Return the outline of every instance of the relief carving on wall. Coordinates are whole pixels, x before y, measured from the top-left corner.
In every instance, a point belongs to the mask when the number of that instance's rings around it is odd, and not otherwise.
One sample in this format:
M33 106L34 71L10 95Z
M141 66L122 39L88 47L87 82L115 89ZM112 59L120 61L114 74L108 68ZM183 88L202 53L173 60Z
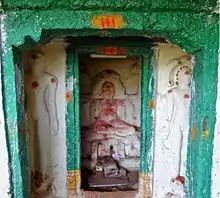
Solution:
M37 49L33 49L24 55L25 75L25 81L27 105L29 118L30 136L31 160L32 182L32 191L33 197L41 197L45 195L52 196L66 196L66 184L63 182L66 181L65 164L65 154L66 150L65 139L63 131L62 104L64 105L64 86L65 62L62 58L62 53L65 49L61 46L44 45L46 46L38 46ZM63 101L59 106L58 101Z
M165 197L176 197L180 198L185 197L185 181L186 161L187 149L189 129L189 116L190 94L191 82L192 74L192 70L190 66L191 56L182 56L177 59L173 60L176 63L170 73L169 80L169 86L167 90L163 94L159 95L159 100L163 108L163 113L165 117L166 122L164 128L166 128L166 134L162 142L163 144L163 148L171 153L175 156L175 164L171 164L175 170L175 175L170 181L170 185L168 188L167 193Z
M37 116L35 117L37 125L36 130L34 135L35 140L34 149L35 157L34 155L35 161L34 168L32 171L33 176L32 185L34 185L33 189L33 193L35 193L35 196L39 195L39 197L45 194L49 195L55 193L53 186L54 175L48 174L53 170L47 167L53 167L52 163L52 156L58 155L52 152L53 146L51 143L51 139L57 136L60 130L59 125L59 121L57 107L57 97L58 79L55 75L45 72L41 78L36 81L32 82L32 87L37 99L38 105L41 104L44 110L48 117L48 123L49 127L43 131L39 129L42 118L38 117L42 112L42 108L38 107L37 112ZM46 177L42 177L40 181L36 176L37 172L44 175L48 175ZM42 145L44 140L48 140L46 145Z

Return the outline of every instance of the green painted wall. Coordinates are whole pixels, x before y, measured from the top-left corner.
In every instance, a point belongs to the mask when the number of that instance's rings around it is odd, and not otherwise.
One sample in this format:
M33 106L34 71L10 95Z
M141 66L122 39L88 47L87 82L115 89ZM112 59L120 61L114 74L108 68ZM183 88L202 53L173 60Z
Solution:
M118 1L112 0L65 0L61 1L51 0L44 1L46 0L4 0L3 3L6 9L36 9L40 10L42 9L46 9L50 10L55 8L59 8L71 10L80 10L78 9L84 10L93 9L91 10L103 8L106 9L110 9L111 11L119 9L128 10L134 10L149 11L159 9L169 9L173 10L177 9L181 9L186 10L184 9L199 11L197 10L205 11L209 11L213 9L217 2L216 0L200 0L202 1L194 0L195 1L189 0L169 0L171 1L163 0L119 0Z
M193 73L194 87L192 91L192 98L190 123L191 129L195 124L198 134L198 139L194 141L189 137L187 173L187 197L204 198L209 198L211 189L211 173L214 129L216 109L217 79L217 62L219 43L219 16L212 12L217 2L216 0L193 1L189 0L176 1L140 1L120 0L116 2L114 1L83 1L45 1L41 0L37 1L17 0L4 0L1 15L1 34L3 89L4 92L3 99L8 146L9 156L10 158L12 191L15 197L23 197L22 187L25 185L21 178L22 173L21 156L19 153L17 123L18 125L14 69L12 45L29 48L31 44L30 40L25 40L25 36L30 36L34 42L43 42L51 36L61 35L82 36L103 35L103 31L95 29L91 26L91 19L94 15L101 14L122 14L127 25L120 30L109 30L107 35L111 37L116 36L160 36L179 46L195 56L195 67ZM202 138L202 123L205 116L208 116L208 125L209 135L205 142Z

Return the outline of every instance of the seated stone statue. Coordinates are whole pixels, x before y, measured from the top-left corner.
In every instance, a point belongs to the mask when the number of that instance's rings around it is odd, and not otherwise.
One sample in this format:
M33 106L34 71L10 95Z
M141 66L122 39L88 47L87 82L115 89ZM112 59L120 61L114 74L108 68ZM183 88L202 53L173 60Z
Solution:
M96 121L85 131L84 136L84 140L82 144L84 148L84 154L91 155L91 169L95 166L99 157L106 156L110 156L109 149L111 147L113 147L115 152L119 154L119 160L124 167L128 168L138 169L139 167L140 146L140 142L139 138L137 134L137 127L133 126L118 118L117 114L117 110L118 106L123 105L124 101L119 99L114 99L115 92L115 88L112 82L107 81L103 83L101 90L102 99L98 99L99 109L99 113L97 113Z

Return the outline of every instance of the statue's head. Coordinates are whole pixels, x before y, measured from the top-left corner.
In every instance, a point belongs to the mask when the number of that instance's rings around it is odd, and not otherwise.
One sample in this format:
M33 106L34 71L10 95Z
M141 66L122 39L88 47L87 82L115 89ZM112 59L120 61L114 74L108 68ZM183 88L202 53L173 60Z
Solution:
M92 82L91 87L93 88L92 91L92 98L95 99L124 99L125 95L125 88L120 78L121 78L119 74L115 71L106 69L108 70L103 70L96 75L91 81Z
M192 70L189 66L185 65L184 66L180 65L176 65L178 66L175 66L172 70L170 74L170 82L169 80L170 86L175 86L180 88L181 89L189 89L191 85L192 71Z
M102 90L101 91L103 99L113 99L115 95L115 88L113 84L114 83L108 82L104 82L102 86Z
M169 65L173 67L170 73L169 80L169 86L172 87L177 87L180 89L189 89L191 85L192 71L191 67L192 63L192 57L188 55L186 55L176 58L169 62Z

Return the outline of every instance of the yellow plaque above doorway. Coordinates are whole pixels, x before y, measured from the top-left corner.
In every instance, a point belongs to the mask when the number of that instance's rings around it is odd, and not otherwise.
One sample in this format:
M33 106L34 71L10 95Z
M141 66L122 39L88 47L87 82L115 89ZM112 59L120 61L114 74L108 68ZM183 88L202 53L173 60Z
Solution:
M123 28L126 24L122 15L95 15L97 16L93 16L91 20L91 23L94 28L103 29L118 29Z

